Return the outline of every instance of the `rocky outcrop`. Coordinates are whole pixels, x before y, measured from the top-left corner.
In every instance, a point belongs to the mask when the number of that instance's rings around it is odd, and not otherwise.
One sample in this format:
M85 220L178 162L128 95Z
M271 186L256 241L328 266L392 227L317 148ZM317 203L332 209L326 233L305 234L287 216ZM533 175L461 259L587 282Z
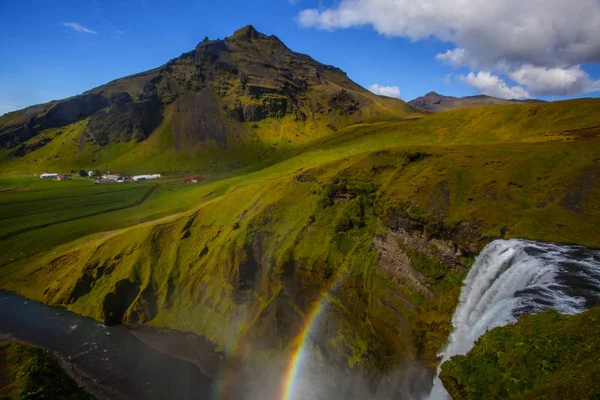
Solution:
M135 300L139 293L139 286L128 280L122 280L116 283L114 291L107 294L104 299L102 306L102 318L105 325L117 325L122 323L124 319L125 313Z
M86 118L98 111L108 106L110 103L109 99L99 94L95 94L89 93L61 101L38 106L34 106L17 112L7 114L0 118L0 147L8 149L15 148L46 129L64 126ZM26 148L15 155L23 154L27 152ZM29 151L37 149L31 147Z
M88 124L88 130L101 145L105 145L112 142L113 143L145 140L160 123L162 120L162 110L163 106L155 93L144 94L138 101L133 101L131 97L128 93L121 92L111 95L111 107L106 111L102 111L95 114L90 120Z
M442 218L433 216L428 219L421 217L413 217L408 211L400 211L396 208L391 208L387 213L384 223L398 239L402 242L404 247L437 259L451 266L460 265L460 257L476 255L485 245L487 239L481 236L479 227L467 222L461 222L453 226L447 226Z
M341 90L341 91L331 98L331 99L328 103L332 110L337 111L341 115L349 115L354 113L359 110L359 103L354 96L345 90Z
M377 252L378 261L378 265L386 275L390 276L393 281L397 284L409 285L423 292L430 293L424 283L424 278L422 274L414 268L410 255L406 251L403 246L406 236L394 231L391 231L383 237L379 236L374 238L373 245Z

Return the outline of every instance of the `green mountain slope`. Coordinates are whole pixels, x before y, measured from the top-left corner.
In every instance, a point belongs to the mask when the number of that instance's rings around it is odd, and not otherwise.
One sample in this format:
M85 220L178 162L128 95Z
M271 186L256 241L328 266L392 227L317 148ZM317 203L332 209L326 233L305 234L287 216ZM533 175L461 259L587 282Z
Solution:
M0 117L0 146L4 160L3 171L38 172L42 170L94 169L107 167L125 172L199 170L205 173L235 170L277 156L350 124L386 120L396 120L423 114L400 100L376 96L353 82L339 69L319 63L308 56L292 52L277 37L264 35L248 25L223 40L204 40L192 51L170 61L162 67L115 81L70 99L35 106Z
M123 203L128 209L95 211L96 202L84 199L86 181L74 181L59 189L45 190L61 182L34 182L32 178L6 178L0 198L0 213L7 223L0 238L0 287L110 323L138 323L172 327L206 336L240 364L270 365L277 358L294 351L294 343L318 304L324 303L322 320L327 322L308 339L328 363L349 371L366 371L376 378L418 365L433 373L439 350L451 330L450 319L460 291L460 283L477 252L494 237L517 237L600 246L599 199L600 101L595 98L539 104L521 104L456 110L412 120L356 124L255 165L256 170L197 185L161 182L141 204L137 203L146 185L134 193L95 194ZM73 193L73 216L55 215L48 197ZM40 213L33 220L10 213L20 201ZM90 205L89 216L77 207L87 201ZM26 223L35 229L19 231Z

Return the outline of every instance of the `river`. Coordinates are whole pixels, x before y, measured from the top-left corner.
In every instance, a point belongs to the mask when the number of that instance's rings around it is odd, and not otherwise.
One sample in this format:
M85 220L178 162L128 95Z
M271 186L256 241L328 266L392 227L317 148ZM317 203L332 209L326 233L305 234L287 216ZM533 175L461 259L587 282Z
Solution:
M50 307L0 290L0 337L11 338L45 348L58 356L72 373L79 378L84 387L99 399L211 399L214 391L214 381L204 376L196 364L169 356L144 342L140 337L151 343L156 343L159 336L164 338L163 342L176 341L180 347L185 338L180 334L173 338L172 334L149 330L137 332L124 326L115 326L107 327L94 320L73 313L61 308Z

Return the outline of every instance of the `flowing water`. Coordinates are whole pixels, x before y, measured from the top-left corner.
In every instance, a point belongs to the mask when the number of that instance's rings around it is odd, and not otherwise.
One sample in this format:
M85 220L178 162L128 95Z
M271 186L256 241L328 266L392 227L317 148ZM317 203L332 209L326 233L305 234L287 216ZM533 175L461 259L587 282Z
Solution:
M0 290L0 338L12 338L42 347L54 353L79 376L83 377L83 385L100 399L210 399L214 390L214 382L203 376L198 366L180 359L168 356L147 345L124 326L107 327L89 318L83 317L60 308L50 307ZM163 341L172 340L171 335L163 334ZM151 339L156 342L156 336L161 333L156 331ZM175 337L176 342L182 342L182 337Z
M600 251L578 246L559 245L516 239L509 240L497 240L491 243L481 252L467 276L460 296L459 303L452 320L453 329L440 364L455 355L466 354L472 347L474 342L489 329L515 322L521 315L532 314L552 309L567 314L576 314L600 303ZM437 377L429 399L437 400L450 398Z

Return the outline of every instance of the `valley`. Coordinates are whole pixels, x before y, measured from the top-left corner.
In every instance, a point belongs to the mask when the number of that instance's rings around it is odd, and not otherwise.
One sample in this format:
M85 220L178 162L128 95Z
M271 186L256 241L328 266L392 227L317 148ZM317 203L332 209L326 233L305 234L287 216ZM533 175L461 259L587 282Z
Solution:
M195 50L150 71L110 83L74 98L10 113L0 118L0 222L0 289L91 318L108 326L168 328L205 338L225 360L216 376L218 399L292 398L311 382L301 372L318 377L324 369L339 381L352 378L344 393L352 398L428 395L442 350L447 342L463 282L478 255L492 240L518 238L600 248L600 157L600 100L594 99L471 107L432 114L417 110L402 101L374 95L348 79L342 71L287 49L280 40L245 27L223 40L201 42ZM160 172L164 178L147 182L99 185L84 177L62 182L41 180L33 174L49 171L85 170L106 167L124 174ZM207 178L198 184L183 184L183 177L196 172ZM323 382L323 393L341 393ZM202 353L186 361L201 364Z

